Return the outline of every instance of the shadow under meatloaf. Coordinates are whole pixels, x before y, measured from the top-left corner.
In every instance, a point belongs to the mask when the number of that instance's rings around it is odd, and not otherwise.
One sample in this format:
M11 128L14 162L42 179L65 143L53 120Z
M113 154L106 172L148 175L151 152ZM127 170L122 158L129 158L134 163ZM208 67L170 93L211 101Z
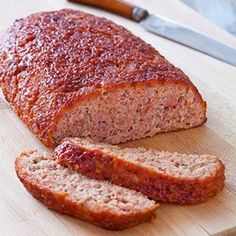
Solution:
M14 25L10 27L1 40L0 47L0 82L4 95L16 113L47 147L56 146L65 136L73 136L88 137L113 144L150 136L156 133L189 128L201 125L206 121L206 105L196 88L182 71L171 64L151 46L132 34L124 28L104 18L97 17L83 12L71 10L62 10L58 11L40 13L15 21Z

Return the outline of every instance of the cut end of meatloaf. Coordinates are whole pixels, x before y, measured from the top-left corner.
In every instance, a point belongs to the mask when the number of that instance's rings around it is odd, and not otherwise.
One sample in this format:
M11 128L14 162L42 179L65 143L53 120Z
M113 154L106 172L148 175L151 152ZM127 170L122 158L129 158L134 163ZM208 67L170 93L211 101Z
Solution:
M15 166L17 175L29 192L36 198L44 203L48 207L62 213L70 215L108 229L123 229L151 219L154 215L154 211L159 206L154 201L150 200L141 193L111 184L110 182L91 179L83 175L70 170L60 165L48 154L40 154L35 151L23 153L16 159Z
M61 164L91 177L104 180L106 179L116 184L133 189L141 192L149 197L159 201L163 201L190 204L194 204L199 203L215 195L223 189L225 177L224 172L224 165L217 157L205 154L203 155L190 155L174 153L163 151L150 150L143 148L128 148L122 149L117 146L101 143L97 143L89 139L73 138L66 138L55 150L53 156L58 159Z
M88 137L94 140L108 143L115 144L146 137L151 137L157 133L189 128L201 125L206 121L206 111L205 104L195 90L189 87L172 83L165 83L148 86L140 85L127 86L116 91L103 90L100 95L92 99L81 101L74 105L69 109L64 112L57 125L56 130L53 136L54 145L58 144L64 137Z

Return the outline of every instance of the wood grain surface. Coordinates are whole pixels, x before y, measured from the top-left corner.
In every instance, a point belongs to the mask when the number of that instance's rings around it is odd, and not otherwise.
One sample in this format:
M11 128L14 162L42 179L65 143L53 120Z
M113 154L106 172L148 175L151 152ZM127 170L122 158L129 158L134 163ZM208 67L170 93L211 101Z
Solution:
M142 146L159 150L176 151L182 153L207 153L215 155L222 159L226 166L226 185L224 189L219 195L205 203L193 206L179 206L171 204L161 204L161 208L157 212L157 216L155 220L121 232L112 232L104 230L85 222L47 210L43 205L31 197L21 185L15 174L14 167L14 160L21 151L32 149L46 150L11 110L1 93L0 98L0 236L11 235L81 235L85 236L96 235L123 235L127 236L140 235L201 235L236 235L236 108L236 68L188 48L147 32L135 23L117 16L95 9L70 3L64 0L41 0L39 4L38 0L9 0L8 3L0 0L0 31L5 30L12 22L16 18L22 17L34 12L65 8L70 8L83 10L99 16L104 16L122 25L155 47L173 63L187 73L198 88L207 102L208 106L208 121L205 126L189 130L156 135L155 137L131 142L121 145L132 147ZM192 26L232 46L236 46L236 41L234 37L220 29L177 0L135 0L131 2L143 7L154 13L163 15Z

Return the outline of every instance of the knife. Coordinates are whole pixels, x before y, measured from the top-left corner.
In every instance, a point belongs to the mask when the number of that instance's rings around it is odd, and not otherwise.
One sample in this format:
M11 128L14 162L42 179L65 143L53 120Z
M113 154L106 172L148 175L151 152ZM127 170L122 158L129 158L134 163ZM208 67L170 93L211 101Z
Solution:
M121 0L68 0L70 1L92 6L106 10L114 13L134 21L138 23L143 26L146 30L189 47L208 55L230 64L236 66L236 48L231 47L216 40L196 30L186 26L182 24L178 24L171 20L160 16L150 14L147 10L131 4Z

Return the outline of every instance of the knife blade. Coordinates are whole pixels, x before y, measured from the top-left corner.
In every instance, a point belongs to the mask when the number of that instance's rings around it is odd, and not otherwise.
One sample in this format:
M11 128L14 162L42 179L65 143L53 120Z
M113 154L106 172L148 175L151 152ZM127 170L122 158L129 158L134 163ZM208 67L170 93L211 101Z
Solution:
M195 30L180 24L176 24L176 23L166 19L153 15L149 15L143 20L139 22L143 27L149 31L161 36L182 44L208 55L209 55L222 61L230 64L236 66L236 49L232 47L226 45L214 39Z
M84 4L101 8L137 22L147 30L153 33L189 47L196 50L234 66L236 66L236 49L200 32L185 25L177 23L169 19L156 15L151 14L146 10L137 6L131 4L122 0L68 0L70 1Z

